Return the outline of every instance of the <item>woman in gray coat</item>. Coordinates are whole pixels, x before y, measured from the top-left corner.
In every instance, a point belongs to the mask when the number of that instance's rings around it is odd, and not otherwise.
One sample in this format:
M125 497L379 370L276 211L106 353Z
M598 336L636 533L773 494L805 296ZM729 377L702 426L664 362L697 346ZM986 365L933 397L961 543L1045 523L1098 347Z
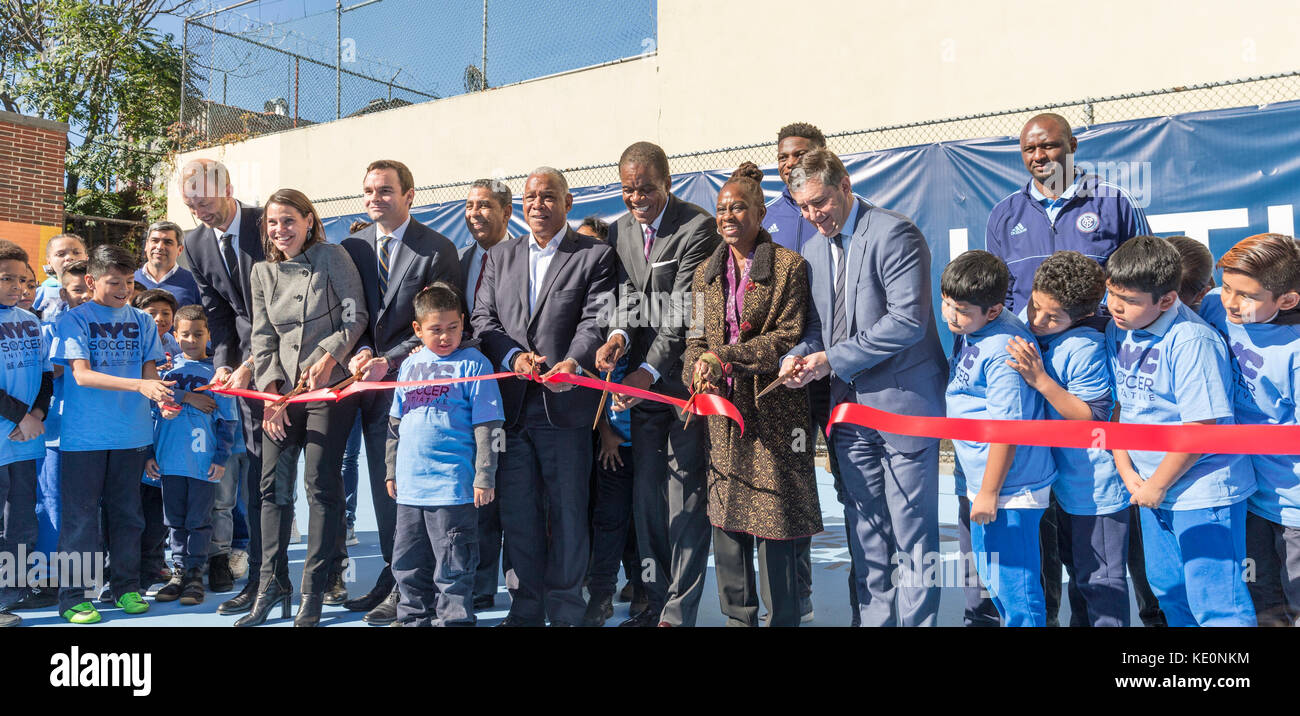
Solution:
M266 201L261 230L266 260L253 265L250 277L252 304L252 362L256 389L285 395L300 385L307 390L325 389L347 377L346 363L368 322L362 283L356 267L342 246L326 243L324 230L310 201L299 191L281 188ZM305 457L305 484L310 510L307 554L305 558L301 602L294 626L317 626L327 585L340 579L338 571L344 552L344 494L340 464L356 407L347 405L350 400L297 403L275 407L268 401L264 414L261 528L263 537L261 587L252 611L236 622L236 626L261 625L278 604L287 618L292 589L288 577L288 548L295 493L294 484L300 453Z

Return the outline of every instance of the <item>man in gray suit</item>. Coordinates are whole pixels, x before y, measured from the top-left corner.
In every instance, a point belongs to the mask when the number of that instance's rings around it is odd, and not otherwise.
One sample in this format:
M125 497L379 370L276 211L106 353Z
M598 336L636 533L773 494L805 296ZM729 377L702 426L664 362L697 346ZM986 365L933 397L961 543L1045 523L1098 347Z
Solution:
M394 380L403 359L421 342L413 332L415 294L436 281L456 282L460 272L454 243L409 215L415 194L413 177L407 165L394 160L377 160L368 165L363 180L363 200L372 224L343 240L342 245L354 262L362 281L369 319L349 368L352 374L367 368L370 380ZM357 402L362 423L371 492L384 566L374 586L364 595L343 603L348 610L367 612L362 620L372 624L389 624L396 620L398 594L391 567L396 521L396 502L389 495L384 481L388 415L393 395L392 391L368 391L361 394Z
M460 273L459 287L465 299L468 315L472 315L475 305L475 294L482 281L484 260L488 250L508 238L507 231L512 211L512 195L508 186L496 179L480 179L471 183L465 206L466 225L474 241L459 251ZM498 585L498 574L501 569L502 533L498 499L478 509L479 562L474 582L473 607L476 611L489 609L494 606Z
M621 264L619 301L608 339L597 355L597 370L608 371L626 353L629 371L622 384L685 398L688 393L681 380L681 358L693 306L691 291L695 268L712 254L720 240L712 214L671 194L667 156L659 146L640 141L626 148L618 162L623 199L629 210L610 227L609 243L614 246ZM682 414L670 406L617 395L614 409L632 408L631 433L633 457L633 514L649 607L620 625L629 627L694 626L704 582L712 530L706 513L707 421L697 420L685 427Z
M813 307L803 339L782 362L782 373L792 373L786 384L793 389L831 375L831 405L850 402L905 415L943 416L946 365L933 314L930 279L930 252L922 234L906 216L875 206L854 195L847 171L837 156L824 148L805 153L791 172L789 186L802 213L820 232L801 249L809 265ZM923 583L923 565L939 553L938 514L938 440L878 432L870 428L843 424L834 427L830 441L836 453L844 482L846 523L852 536L849 547L857 574L857 593L862 626L933 626L936 620L940 594L939 585Z
M594 369L595 354L605 338L600 325L601 309L612 303L617 264L611 247L569 229L566 216L574 203L563 174L550 167L534 169L525 183L523 209L530 233L526 236L508 240L488 250L471 322L484 354L503 370L513 370L523 378L500 381L507 442L498 469L497 485L506 548L511 568L506 578L513 598L510 613L500 626L540 626L548 616L553 627L579 624L586 609L581 590L589 559L588 496L592 458L591 428L600 393L563 383L547 384L526 380L529 375L549 376Z

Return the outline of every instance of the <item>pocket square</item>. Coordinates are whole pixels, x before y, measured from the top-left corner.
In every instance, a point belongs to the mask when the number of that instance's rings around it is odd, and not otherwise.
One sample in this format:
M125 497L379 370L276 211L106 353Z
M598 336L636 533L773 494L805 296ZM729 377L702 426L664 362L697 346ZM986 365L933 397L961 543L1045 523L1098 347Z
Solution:
M677 262L676 258L671 260L654 263L651 265L651 269L657 268L673 264Z

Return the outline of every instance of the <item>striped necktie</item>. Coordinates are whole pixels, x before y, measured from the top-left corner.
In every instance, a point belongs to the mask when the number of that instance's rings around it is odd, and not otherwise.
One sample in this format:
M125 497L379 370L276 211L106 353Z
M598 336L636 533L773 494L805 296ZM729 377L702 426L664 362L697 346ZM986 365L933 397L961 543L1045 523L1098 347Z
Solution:
M831 345L839 344L847 335L847 326L845 302L845 288L847 256L842 243L843 234L841 233L831 239L837 257L836 264L832 320Z
M390 242L394 237L387 235L379 237L378 242L379 280L379 293L381 298L387 294L389 282L390 266Z

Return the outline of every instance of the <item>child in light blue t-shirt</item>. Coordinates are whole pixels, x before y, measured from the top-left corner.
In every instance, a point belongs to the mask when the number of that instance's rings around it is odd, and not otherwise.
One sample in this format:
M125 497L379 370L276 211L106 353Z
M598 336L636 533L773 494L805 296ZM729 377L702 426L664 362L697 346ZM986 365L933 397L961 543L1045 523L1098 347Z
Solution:
M1046 626L1045 602L1040 577L1039 525L1057 472L1047 447L980 443L957 440L953 445L965 479L970 508L972 548L979 576L986 585L1006 626ZM1047 418L1044 400L1010 365L1007 345L1012 338L1034 339L1021 320L1002 309L1010 274L1002 261L986 251L969 251L951 261L941 276L942 315L955 337L946 397L947 417L989 420L1034 420Z
M111 594L126 614L139 614L149 609L139 593L140 544L142 524L139 481L152 446L153 427L151 403L172 404L172 390L158 377L155 365L164 358L155 323L146 313L127 306L134 268L134 258L120 246L102 245L93 250L87 267L94 299L62 314L56 326L53 360L64 366L60 480L61 524L58 551L91 557L101 549L99 512L101 497L107 518ZM99 622L100 614L84 596L85 586L76 574L62 584L59 595L60 615L79 625Z
M155 409L154 456L146 464L146 473L161 481L163 516L170 533L172 560L176 564L171 580L155 596L157 601L180 600L182 605L195 605L204 601L202 570L207 561L212 532L212 514L216 496L234 440L239 418L234 398L214 394L215 408L209 413L187 403L179 410ZM189 393L212 382L215 369L205 350L209 337L206 315L199 305L182 307L175 315L176 331L183 353L173 361L175 366L163 374L164 380L175 381L173 391Z
M17 306L28 286L27 252L12 242L0 240L0 439L0 507L5 509L4 531L0 536L0 553L11 556L11 576L23 571L24 577L8 584L0 584L0 625L11 626L21 620L5 612L8 608L22 602L29 594L26 577L35 562L31 561L38 535L36 512L37 488L37 462L44 454L44 421L52 392L53 376L38 318L35 314Z
M1131 501L1140 506L1147 577L1170 626L1254 626L1257 620L1244 579L1246 499L1257 489L1251 461L1239 455L1171 453L1141 450L1113 450L1116 467L1132 496ZM1120 423L1163 424L1233 424L1233 380L1227 349L1222 337L1177 298L1182 264L1177 250L1162 237L1142 236L1128 240L1107 262L1108 307L1114 320L1105 333Z
M1300 253L1293 238L1277 234L1261 234L1244 239L1227 252L1216 265L1223 270L1222 287L1206 295L1199 314L1225 337L1232 353L1236 383L1234 407L1236 421L1241 424L1300 425L1296 404L1300 397L1300 313L1295 310L1300 301ZM1300 626L1300 457L1293 454L1259 454L1248 456L1257 480L1257 490L1246 499L1246 554L1255 564L1255 578L1248 585L1260 626Z
M1093 260L1075 251L1060 251L1045 259L1036 271L1030 298L1023 314L1037 343L1016 337L1008 346L1013 366L1031 387L1044 396L1051 419L1110 421L1112 405L1111 380L1104 338L1105 320L1095 315L1105 288L1104 270ZM1130 522L1130 496L1115 467L1112 455L1103 447L1089 448L1051 448L1058 475L1052 488L1057 505L1056 523L1062 563L1070 576L1071 626L1130 626L1127 568Z
M390 415L390 432L387 451L387 491L398 502L392 569L399 591L397 622L403 626L472 626L475 622L473 607L473 585L478 556L476 509L494 500L497 454L493 447L503 424L501 397L495 380L480 380L452 384L395 388ZM415 318L413 329L426 348L403 361L397 379L406 382L491 375L493 366L475 347L461 344L464 321L459 292L440 281L420 292L414 300Z

